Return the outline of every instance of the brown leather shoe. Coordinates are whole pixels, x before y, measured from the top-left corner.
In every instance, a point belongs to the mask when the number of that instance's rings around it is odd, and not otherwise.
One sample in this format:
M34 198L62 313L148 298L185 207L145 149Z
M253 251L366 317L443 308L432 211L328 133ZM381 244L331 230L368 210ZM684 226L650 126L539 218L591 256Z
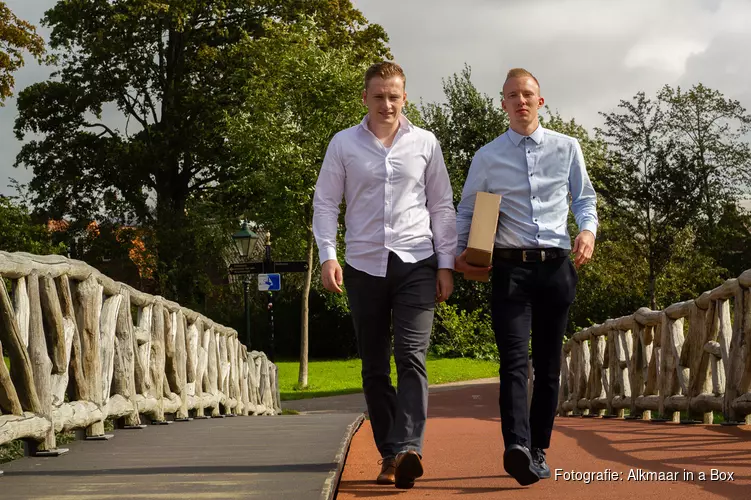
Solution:
M402 489L411 489L414 485L415 479L423 476L423 469L420 456L417 452L410 450L410 451L399 453L396 458L395 477L395 487Z
M379 463L382 465L381 470L376 480L376 483L382 485L390 485L395 483L395 460L392 456L388 458L382 459Z

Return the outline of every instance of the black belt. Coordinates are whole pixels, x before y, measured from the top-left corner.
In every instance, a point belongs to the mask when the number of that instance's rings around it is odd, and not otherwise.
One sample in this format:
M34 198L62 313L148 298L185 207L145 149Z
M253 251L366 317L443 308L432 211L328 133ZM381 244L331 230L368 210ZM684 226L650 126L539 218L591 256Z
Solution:
M525 249L494 248L493 255L494 260L498 259L519 262L542 262L562 258L569 255L570 251L565 249L557 248Z

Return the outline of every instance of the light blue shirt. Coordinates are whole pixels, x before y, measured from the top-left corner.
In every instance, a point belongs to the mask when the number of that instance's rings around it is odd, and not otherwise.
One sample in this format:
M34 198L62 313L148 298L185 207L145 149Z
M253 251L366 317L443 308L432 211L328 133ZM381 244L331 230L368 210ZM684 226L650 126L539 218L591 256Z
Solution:
M529 137L522 136L511 129L477 151L473 159L462 193L462 199L458 207L457 224L458 239L457 256L466 248L473 214L476 192L488 192L502 195L495 246L501 248L558 248L571 249L571 240L567 225L568 211L570 206L580 231L588 230L596 235L598 224L596 209L596 194L586 171L582 150L576 139L539 126Z

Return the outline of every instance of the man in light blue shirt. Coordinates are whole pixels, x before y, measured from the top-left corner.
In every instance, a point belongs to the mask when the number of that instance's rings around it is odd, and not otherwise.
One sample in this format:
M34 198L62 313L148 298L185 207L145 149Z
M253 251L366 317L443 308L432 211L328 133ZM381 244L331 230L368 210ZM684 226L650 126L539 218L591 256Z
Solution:
M576 139L544 128L539 124L538 111L544 104L537 79L526 70L519 68L510 70L504 83L502 107L509 115L510 127L508 131L480 149L474 156L464 187L457 217L458 253L455 265L456 272L490 271L466 263L466 248L477 192L488 192L502 195L493 256L491 312L501 363L500 407L504 445L504 469L523 486L551 476L545 457L557 408L562 341L578 279L576 269L591 260L597 230L596 195L586 171L581 147ZM535 378L530 411L527 405L527 363L531 329L532 355ZM580 231L572 248L567 226L569 206L573 213ZM574 253L574 263L568 256Z

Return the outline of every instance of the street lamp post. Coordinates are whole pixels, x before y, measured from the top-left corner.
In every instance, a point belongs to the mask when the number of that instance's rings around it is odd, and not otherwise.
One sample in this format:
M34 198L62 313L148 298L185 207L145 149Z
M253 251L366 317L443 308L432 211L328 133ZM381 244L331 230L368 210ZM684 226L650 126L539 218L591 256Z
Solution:
M233 240L240 257L248 261L252 252L255 247L258 240L258 235L249 228L247 222L243 221L241 229L232 235ZM249 275L246 275L243 282L244 286L245 325L246 330L245 334L246 340L246 347L250 350L251 338L250 304L249 299L251 281Z
M268 350L268 356L270 361L274 362L275 350L275 338L274 323L273 300L273 292L268 291L268 296L267 307L270 332L270 340ZM264 268L268 272L275 273L275 267L271 252L271 235L268 231L266 234Z
M248 339L248 348L250 348L250 315L249 311L250 287L250 275L259 274L259 291L267 291L267 305L268 319L270 330L269 334L268 359L273 361L275 353L274 300L273 292L281 290L281 282L280 273L307 272L308 266L307 261L274 261L272 256L271 237L269 232L265 232L265 251L262 261L250 262L249 256L259 239L258 235L249 229L246 223L243 223L243 228L232 236L240 256L244 258L245 262L230 264L229 273L233 275L245 275L244 286L246 317L246 335ZM263 287L261 282L263 276Z

